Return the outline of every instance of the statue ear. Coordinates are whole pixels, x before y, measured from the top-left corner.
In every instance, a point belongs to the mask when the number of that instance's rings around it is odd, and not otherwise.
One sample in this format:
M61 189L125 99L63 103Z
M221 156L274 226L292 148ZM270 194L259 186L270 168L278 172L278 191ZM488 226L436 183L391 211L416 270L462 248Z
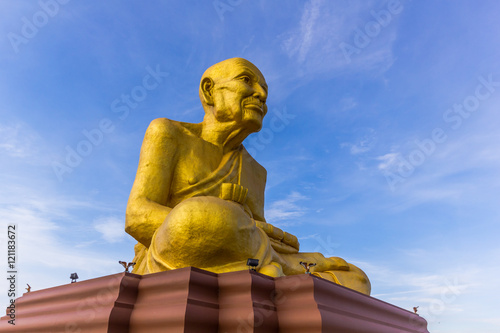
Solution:
M209 77L206 77L202 79L201 86L201 90L203 94L204 100L207 105L213 105L213 97L212 95L214 84L213 80Z

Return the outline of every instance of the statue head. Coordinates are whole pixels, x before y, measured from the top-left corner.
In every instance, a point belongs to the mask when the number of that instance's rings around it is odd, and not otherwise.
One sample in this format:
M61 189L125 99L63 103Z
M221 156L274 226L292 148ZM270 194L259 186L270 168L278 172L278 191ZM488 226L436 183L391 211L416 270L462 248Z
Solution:
M257 67L247 60L240 58L231 58L218 63L207 69L203 75L200 84L199 93L201 101L207 117L212 117L217 121L222 123L229 122L233 122L248 129L252 132L259 131L262 126L263 119L267 112L267 107L266 103L267 95L267 86L264 77Z

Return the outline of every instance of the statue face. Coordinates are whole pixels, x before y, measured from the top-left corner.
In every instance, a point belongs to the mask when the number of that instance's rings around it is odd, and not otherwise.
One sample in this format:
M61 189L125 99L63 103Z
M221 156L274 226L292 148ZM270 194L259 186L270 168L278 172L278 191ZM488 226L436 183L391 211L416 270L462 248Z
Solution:
M267 110L266 100L267 98L267 85L261 72L251 63L243 59L232 59L223 65L218 76L214 81L213 94L213 102L216 119L221 122L233 121L238 123L254 132L258 131L262 126L262 122Z

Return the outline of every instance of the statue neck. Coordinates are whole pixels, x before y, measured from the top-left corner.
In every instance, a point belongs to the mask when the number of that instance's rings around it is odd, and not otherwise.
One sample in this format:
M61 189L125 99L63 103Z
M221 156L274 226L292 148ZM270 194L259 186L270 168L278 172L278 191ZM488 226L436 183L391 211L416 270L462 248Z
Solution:
M227 122L221 123L212 118L205 117L204 121L202 123L202 128L200 137L204 140L213 144L221 148L224 154L238 148L244 140L250 133L243 128L235 122Z

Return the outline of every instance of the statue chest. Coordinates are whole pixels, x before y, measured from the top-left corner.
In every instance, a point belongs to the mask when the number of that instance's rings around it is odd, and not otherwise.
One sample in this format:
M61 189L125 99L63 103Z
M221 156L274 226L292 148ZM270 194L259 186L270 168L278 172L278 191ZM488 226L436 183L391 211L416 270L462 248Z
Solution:
M243 150L236 151L223 156L219 153L209 148L207 149L201 149L191 150L184 153L182 158L178 160L171 184L171 196L170 201L173 206L190 197L199 196L212 196L221 197L223 183L224 185L230 183L240 185L248 189L247 198L247 204L252 208L259 210L263 210L263 199L265 183L265 169L262 175L263 168L259 165ZM252 164L257 164L257 168Z

